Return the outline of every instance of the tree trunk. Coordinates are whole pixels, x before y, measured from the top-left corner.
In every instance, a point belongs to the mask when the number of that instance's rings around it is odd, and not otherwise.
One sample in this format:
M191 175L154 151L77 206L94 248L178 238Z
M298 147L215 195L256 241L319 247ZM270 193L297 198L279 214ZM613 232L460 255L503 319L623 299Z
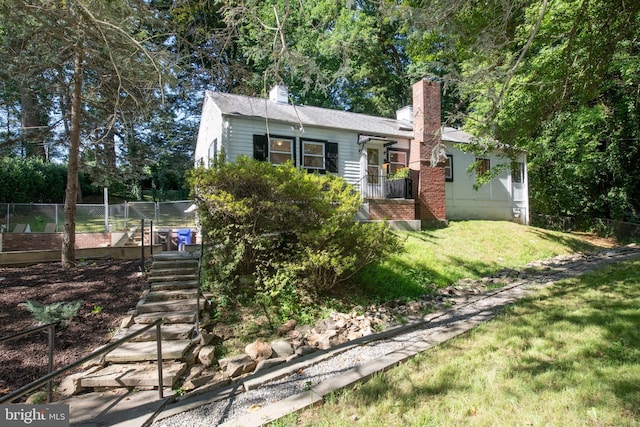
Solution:
M43 130L40 114L40 107L38 99L30 89L24 86L20 86L21 110L22 139L24 146L24 153L25 157L40 157L46 160L46 154L44 145Z
M83 54L80 46L75 52L74 63L74 71L73 88L71 96L71 127L69 149L67 184L65 196L64 213L64 228L62 242L62 257L61 261L64 268L69 268L75 265L75 250L76 208L78 192L79 147L80 143L81 108L82 106L81 100L83 80Z

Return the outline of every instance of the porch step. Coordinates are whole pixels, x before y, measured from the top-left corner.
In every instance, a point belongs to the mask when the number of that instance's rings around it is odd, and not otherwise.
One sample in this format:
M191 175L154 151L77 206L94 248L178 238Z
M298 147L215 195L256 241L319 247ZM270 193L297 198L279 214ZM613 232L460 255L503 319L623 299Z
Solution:
M106 355L105 361L113 363L123 363L149 361L157 360L157 343L154 341L146 342L128 342L124 343ZM162 342L162 356L163 360L176 360L181 359L192 344L190 340L171 340Z
M159 319L165 319L165 323L171 324L182 323L195 323L196 317L196 311L185 311L183 312L177 312L169 313L159 312L145 313L137 315L134 320L136 324L149 324Z
M156 363L145 363L143 364L119 364L111 365L87 375L79 380L81 387L158 387L158 372ZM162 381L164 387L172 387L187 369L187 364L176 362L163 362L162 369Z
M150 301L140 300L136 307L139 314L159 312L163 312L169 315L175 312L182 312L191 310L195 311L198 307L203 310L206 304L206 300L200 298L199 307L197 299L193 298L194 299L182 299L167 301Z

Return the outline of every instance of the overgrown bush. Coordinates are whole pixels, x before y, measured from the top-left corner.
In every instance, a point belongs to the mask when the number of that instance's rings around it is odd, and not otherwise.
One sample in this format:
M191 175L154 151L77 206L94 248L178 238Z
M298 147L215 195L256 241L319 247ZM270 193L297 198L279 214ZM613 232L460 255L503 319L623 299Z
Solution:
M42 324L53 323L59 323L62 327L67 326L70 321L76 316L78 311L82 304L82 301L78 301L73 303L61 301L46 305L45 305L33 300L28 300L25 302L18 305L24 307L32 314L32 315L36 321Z
M205 269L205 278L209 288L222 299L238 301L244 297L250 298L265 307L270 306L279 317L286 317L300 308L301 301L333 288L369 263L383 259L386 255L399 249L399 241L384 223L364 224L355 222L355 215L362 202L360 195L342 178L332 175L312 174L288 164L278 166L241 156L235 163L220 162L210 169L199 168L192 172L189 179L199 206L199 215L205 239L210 246Z

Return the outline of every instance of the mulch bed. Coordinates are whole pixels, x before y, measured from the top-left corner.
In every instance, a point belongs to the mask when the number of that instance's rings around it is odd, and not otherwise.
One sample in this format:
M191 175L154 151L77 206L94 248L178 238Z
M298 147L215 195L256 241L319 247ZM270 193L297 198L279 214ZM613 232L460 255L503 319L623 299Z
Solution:
M136 305L147 283L145 274L140 273L140 261L99 260L82 263L72 269L63 269L60 263L45 263L24 267L0 267L0 338L37 326L30 312L19 304L31 299L46 305L61 301L70 302L83 301L77 315L66 328L57 327L54 350L54 370L80 359L108 341L124 315ZM41 332L9 342L0 344L0 395L5 395L47 374L48 361L48 336L46 332Z

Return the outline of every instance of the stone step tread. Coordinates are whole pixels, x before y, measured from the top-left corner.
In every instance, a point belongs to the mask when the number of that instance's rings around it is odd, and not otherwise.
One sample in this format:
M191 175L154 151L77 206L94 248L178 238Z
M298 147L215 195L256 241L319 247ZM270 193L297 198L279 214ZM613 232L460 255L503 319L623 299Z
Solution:
M186 260L199 259L199 253L181 252L171 251L167 251L153 256L153 261L167 261L174 260L179 261Z
M187 258L185 259L154 259L152 262L152 267L156 266L159 268L163 266L167 266L171 267L176 266L197 266L199 262L199 258Z
M184 281L197 281L198 279L197 274L186 274L184 275L177 275L155 276L151 276L147 279L149 283L163 282Z
M163 262L154 261L151 266L150 269L151 272L156 271L166 270L181 269L190 269L193 271L198 271L198 262L187 262L189 263L178 261L167 262L161 261Z
M149 277L172 276L197 275L197 268L189 267L177 267L173 268L169 268L155 269L153 268L150 270Z
M161 312L148 313L144 313L137 315L134 319L135 324L149 324L154 322L155 320L163 318L165 319L165 323L169 324L184 323L195 323L196 318L196 314L195 310L190 311L176 312L169 313Z
M198 289L199 285L197 280L185 280L181 281L158 281L150 284L150 288L151 292L155 292L157 290L167 290L190 289Z
M133 342L129 341L124 343L106 355L105 361L113 363L123 363L149 361L157 360L157 345L156 341L140 342ZM191 345L191 340L170 340L168 341L162 341L162 354L163 360L180 360Z
M156 363L139 363L137 364L113 364L89 374L80 379L80 387L158 387L158 372ZM162 381L164 387L172 387L187 369L187 364L180 362L163 362L162 367Z
M172 324L165 324L161 325L161 334L162 340L180 340L189 339L195 328L194 323L174 323ZM132 342L147 341L156 341L156 328L151 328L145 332L131 339ZM143 324L134 324L128 328L120 329L112 339L115 340L137 331L147 326Z
M198 292L198 288L188 288L184 289L178 289L174 290L166 289L154 289L147 293L145 297L145 301L159 301L176 300L193 299L197 298Z
M165 301L148 301L142 300L137 304L136 309L139 314L155 312L182 312L190 310L194 310L195 311L198 306L202 310L205 306L206 302L204 299L200 299L199 304L197 299L193 298L194 299L189 299Z

